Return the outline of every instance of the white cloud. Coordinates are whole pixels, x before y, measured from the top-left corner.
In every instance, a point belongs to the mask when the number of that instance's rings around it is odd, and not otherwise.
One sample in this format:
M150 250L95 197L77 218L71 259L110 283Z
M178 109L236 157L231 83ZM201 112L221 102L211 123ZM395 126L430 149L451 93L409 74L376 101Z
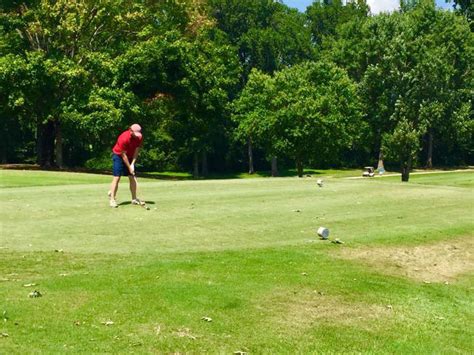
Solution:
M399 8L399 0L367 0L368 5L370 6L371 12L372 14L376 14L380 12L384 12L391 11L395 10Z

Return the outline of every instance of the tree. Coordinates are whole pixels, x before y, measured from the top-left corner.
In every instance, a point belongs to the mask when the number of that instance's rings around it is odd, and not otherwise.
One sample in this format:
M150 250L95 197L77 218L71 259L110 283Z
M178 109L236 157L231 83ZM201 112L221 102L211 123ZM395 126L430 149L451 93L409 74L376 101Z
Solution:
M303 164L310 162L314 164L328 163L337 164L342 151L350 148L359 137L362 127L360 105L355 84L349 79L346 72L329 63L315 62L317 63L306 63L283 70L275 74L275 96L272 102L275 117L273 124L272 147L281 155L285 155L295 160L299 177L303 175Z
M32 139L33 128L30 124L26 99L24 91L30 84L29 77L29 73L26 60L18 55L8 54L0 57L0 131L3 137L0 143L0 161L3 163L19 160L24 160L27 156L24 155L25 151L28 146L28 138Z
M210 0L211 10L219 28L228 36L230 41L237 49L242 71L239 88L244 89L249 76L253 69L257 69L267 74L271 74L277 71L313 58L315 54L311 41L311 33L306 24L305 16L294 9L290 9L281 3L271 0ZM247 149L249 156L253 156L252 139L247 139Z
M235 119L239 124L237 131L240 139L245 138L263 147L269 156L288 157L295 161L299 177L303 175L303 167L305 163L321 164L330 162L335 166L343 150L350 148L360 135L362 127L360 105L355 86L344 71L332 64L319 62L315 63L308 62L276 72L274 78L257 71L252 71L247 84L238 100L234 103Z
M373 149L381 155L381 139L384 134L392 132L397 125L396 104L403 104L405 117L418 131L423 127L424 131L420 131L420 139L423 139L426 166L431 167L435 157L446 151L454 152L449 141L455 142L457 136L453 130L457 125L456 120L461 119L455 112L465 112L459 109L463 102L470 102L465 90L472 85L472 35L465 19L448 12L436 9L433 1L421 1L410 10L389 15L381 15L367 20L362 31L367 33L367 39L363 45L366 49L366 62L370 63L363 76L360 88L367 116L375 144Z
M392 133L385 133L383 139L383 149L388 159L400 162L401 174L402 174L401 179L404 183L409 181L409 174L420 147L419 143L420 141L420 131L414 127L414 124L405 119L402 119L398 121L397 125Z
M432 168L434 145L448 141L444 138L452 139L456 137L450 133L451 128L459 118L452 113L458 110L461 104L468 101L469 97L464 95L462 88L469 87L469 82L473 77L471 68L473 37L465 20L449 12L436 10L432 1L422 1L406 15L407 28L404 32L406 42L412 42L415 49L412 73L412 83L411 102L418 107L419 120L424 122L427 131L424 135L425 142L426 166Z
M253 160L253 149L256 144L266 148L266 150L273 158L271 140L267 138L272 136L270 131L273 112L272 111L272 99L275 93L274 88L274 81L272 77L258 70L253 69L250 74L246 85L242 91L240 96L233 102L233 120L237 125L235 132L236 139L243 143L247 143L248 149L248 154L249 174L253 174L255 171ZM272 176L276 176L278 172L272 168Z
M182 138L181 143L193 157L193 174L195 178L199 176L198 164L200 159L202 164L201 172L205 177L208 172L208 154L213 152L224 131L227 124L227 104L238 82L239 72L238 60L233 48L224 42L211 39L211 33L201 33L187 49L184 65L185 77L176 85L179 91L177 99L183 109L181 113L178 128L174 127L173 131Z

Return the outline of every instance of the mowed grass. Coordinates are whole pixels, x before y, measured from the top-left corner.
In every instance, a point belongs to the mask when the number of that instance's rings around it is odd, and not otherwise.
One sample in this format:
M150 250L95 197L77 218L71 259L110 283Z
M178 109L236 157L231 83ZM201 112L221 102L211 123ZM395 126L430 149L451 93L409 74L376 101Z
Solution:
M4 170L0 169L0 188L21 187L41 186L64 185L89 184L100 183L104 183L112 179L106 175L102 175L79 173L64 172L60 173L47 171L23 170Z
M474 186L474 174L470 173L465 173L457 171L451 172L432 172L415 174L411 174L409 179L410 183L430 185L449 186L464 187L469 188ZM400 176L388 176L384 177L384 181L389 181L391 182L400 181Z
M0 189L0 317L0 352L191 352L232 353L238 351L251 353L336 352L392 353L473 353L474 317L472 257L471 242L474 232L473 172L434 174L420 182L412 176L409 184L390 178L353 180L327 177L323 188L317 187L316 178L276 178L190 181L160 181L140 179L139 193L148 203L150 211L130 205L126 180L120 184L118 209L109 209L106 195L110 177L75 174L76 179L65 173L0 171L1 185L10 187ZM465 260L456 266L457 273L430 281L405 276L402 264L399 273L387 272L390 261L376 265L346 256L361 251L392 251L402 247L408 251L432 245L453 246ZM343 245L317 239L316 230L320 225L331 229L330 239L339 238ZM27 297L34 289L44 294L39 298ZM448 256L440 254L429 257L446 262Z

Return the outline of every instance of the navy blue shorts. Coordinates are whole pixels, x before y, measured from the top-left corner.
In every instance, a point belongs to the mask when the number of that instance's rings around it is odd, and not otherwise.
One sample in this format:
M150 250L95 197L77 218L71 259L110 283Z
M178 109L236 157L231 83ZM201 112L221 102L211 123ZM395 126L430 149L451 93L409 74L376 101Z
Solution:
M116 154L113 154L112 158L113 164L113 176L126 176L130 175L130 173L128 169L121 156Z

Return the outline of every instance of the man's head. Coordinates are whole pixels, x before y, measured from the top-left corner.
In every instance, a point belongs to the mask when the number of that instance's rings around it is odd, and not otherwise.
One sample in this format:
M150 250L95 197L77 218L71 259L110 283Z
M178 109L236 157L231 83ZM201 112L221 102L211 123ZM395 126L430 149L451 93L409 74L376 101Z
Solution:
M132 133L132 135L138 138L142 138L141 127L139 124L132 124L130 127L130 129Z

